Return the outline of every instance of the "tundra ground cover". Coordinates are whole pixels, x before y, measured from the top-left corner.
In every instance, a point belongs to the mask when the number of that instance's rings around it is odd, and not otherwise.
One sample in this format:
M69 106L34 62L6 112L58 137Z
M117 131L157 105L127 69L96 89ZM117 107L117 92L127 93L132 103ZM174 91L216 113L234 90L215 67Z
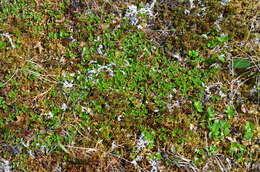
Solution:
M252 1L169 1L165 0L157 1L70 1L6 0L0 2L0 130L0 167L5 165L15 170L28 171L45 171L56 170L81 171L85 169L95 171L177 171L183 169L190 171L217 171L257 169L259 160L259 39L257 17L257 1Z

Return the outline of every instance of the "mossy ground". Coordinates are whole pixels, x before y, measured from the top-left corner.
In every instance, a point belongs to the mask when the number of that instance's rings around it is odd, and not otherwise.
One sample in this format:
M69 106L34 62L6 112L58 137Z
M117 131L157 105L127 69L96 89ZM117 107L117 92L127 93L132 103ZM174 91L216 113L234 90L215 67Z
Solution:
M141 1L137 0L129 2L119 1L99 1L13 0L2 0L0 6L0 158L9 161L14 171L146 171L228 171L256 169L259 158L260 129L259 124L259 67L259 25L257 21L257 0L231 0L230 2L215 0L196 1L176 0ZM139 12L130 14L129 5L136 5ZM131 21L137 22L131 25Z

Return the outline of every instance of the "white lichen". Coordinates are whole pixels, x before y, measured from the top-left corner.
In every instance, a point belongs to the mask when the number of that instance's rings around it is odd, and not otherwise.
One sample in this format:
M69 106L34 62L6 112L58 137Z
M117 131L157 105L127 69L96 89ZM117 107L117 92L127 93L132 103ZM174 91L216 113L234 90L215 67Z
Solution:
M53 118L53 116L54 116L52 112L47 113L44 115L46 115L48 119Z
M66 111L67 107L68 106L64 103L63 102L61 109L64 111Z
M121 115L120 114L117 118L117 121L121 122L119 121L121 121L123 116Z
M104 56L108 55L107 54L102 52L102 49L104 49L103 45L99 45L99 47L97 49L98 54Z
M0 158L0 171L3 172L11 172L11 167L9 161L2 158Z
M111 150L113 150L119 146L116 145L116 141L114 139L111 146Z
M153 0L151 4L147 3L145 7L146 8L142 8L138 9L136 5L131 5L129 6L127 11L126 12L125 17L129 18L130 24L135 25L140 29L142 29L142 26L141 25L137 25L139 21L138 14L145 14L150 17L156 16L153 13L153 9L155 5L156 1L157 0Z
M70 82L66 80L63 84L64 89L65 88L69 88L73 87L73 83L72 85L73 81L70 81Z
M175 53L174 55L173 53L173 57L175 57L178 61L182 62L180 61L184 61L184 60L180 55L179 53Z
M195 4L194 4L193 0L189 0L190 8L195 8Z
M16 48L15 44L14 44L12 39L9 33L4 33L0 34L0 35L7 38L10 43L12 48Z
M138 27L136 28L140 29L144 29L143 28L140 24L136 26Z
M133 5L130 5L128 8L127 13L126 11L125 17L128 17L130 21L130 24L135 25L137 24L139 20L137 16L138 14L137 6Z
M95 68L91 70L87 73L87 79L91 80L95 82L98 82L98 80L93 79L98 76L100 73L100 72L104 71L108 73L108 75L112 77L114 76L114 71L110 68L116 65L113 62L112 64L104 65L97 65L97 66L96 70Z
M151 141L145 139L144 134L141 134L137 142L136 149L137 147L137 152L139 152L148 146L151 142Z
M223 0L219 3L224 6L228 4L230 0Z
M184 11L185 16L186 15L190 14L190 10L186 9Z
M158 160L150 160L149 162L152 167L150 171L151 172L158 172L159 170L159 164Z
M138 166L137 162L142 160L144 158L140 155L138 155L135 159L131 161L131 162L135 167Z

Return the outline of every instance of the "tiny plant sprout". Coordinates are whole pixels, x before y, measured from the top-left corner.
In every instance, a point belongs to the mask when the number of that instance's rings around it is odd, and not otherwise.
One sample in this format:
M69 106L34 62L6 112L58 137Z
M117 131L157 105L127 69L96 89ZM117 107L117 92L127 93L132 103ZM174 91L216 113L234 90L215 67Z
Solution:
M254 135L254 131L253 133L254 129L254 124L251 122L247 122L245 125L244 129L245 129L244 137L242 137L246 140L247 140L251 139Z
M234 118L233 117L235 114L235 110L233 106L231 105L229 105L225 111L227 114L228 119Z
M203 106L201 102L200 101L196 101L195 103L194 101L194 106L197 111L199 112L203 112Z
M212 118L216 117L215 116L214 108L210 106L210 107L207 108L208 116L209 119Z
M188 55L191 57L195 58L199 56L199 52L195 50L192 50L188 52Z
M225 57L222 53L222 55L219 55L218 58L223 64L225 61Z

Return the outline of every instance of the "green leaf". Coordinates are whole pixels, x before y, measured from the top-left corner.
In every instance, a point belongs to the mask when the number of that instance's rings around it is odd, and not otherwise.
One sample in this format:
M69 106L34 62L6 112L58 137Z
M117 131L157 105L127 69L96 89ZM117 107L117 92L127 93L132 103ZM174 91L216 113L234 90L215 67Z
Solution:
M201 102L200 101L196 101L194 104L194 106L198 112L203 112L203 106Z
M247 122L245 126L245 129L246 131L243 138L247 140L251 139L254 135L253 131L254 129L254 124L251 122Z
M251 66L253 64L249 61L251 60L245 59L234 59L233 61L233 65L234 69L245 69Z
M162 157L161 153L157 152L159 153L156 153L156 158L157 160L161 160L162 158Z
M224 135L228 135L230 133L230 129L229 128L225 128L223 132Z
M210 152L212 153L217 151L218 149L218 147L214 146L210 146L209 151Z
M230 124L228 122L222 121L222 127L225 128L229 128L230 126Z
M245 126L245 130L248 131L253 131L254 129L254 124L251 122L247 122Z
M226 110L224 111L227 113L228 117L228 119L234 118L233 117L235 113L234 107L232 106L228 106Z
M243 138L246 140L247 140L251 139L254 135L254 133L252 132L246 132Z
M229 37L227 36L223 36L225 37L220 37L216 39L221 43L223 43L229 41Z
M195 51L196 50L192 50L188 52L188 55L191 57L198 57L199 56L199 52Z
M207 47L209 48L213 48L219 43L217 42L219 41L214 40L210 41L208 44L207 42Z
M220 55L219 57L218 55L218 59L223 63L225 62L225 56L224 55Z
M6 46L6 43L2 41L0 41L0 48L2 48Z
M230 150L229 148L229 152L245 151L245 146L242 145L236 142L232 142L231 145Z
M208 116L208 118L214 118L215 116L214 108L210 106L210 107L207 108Z
M65 148L66 147L59 142L61 141L58 141L58 146L65 152L69 154L70 154L70 151L69 150Z

